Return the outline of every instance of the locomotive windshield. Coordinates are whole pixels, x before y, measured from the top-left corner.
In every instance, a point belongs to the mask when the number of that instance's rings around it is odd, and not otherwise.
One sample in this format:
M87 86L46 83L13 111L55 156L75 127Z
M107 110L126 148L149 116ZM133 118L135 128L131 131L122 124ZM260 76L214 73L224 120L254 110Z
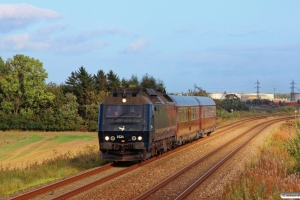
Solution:
M142 117L142 112L143 108L142 105L107 105L106 108L106 117L132 117L137 118Z

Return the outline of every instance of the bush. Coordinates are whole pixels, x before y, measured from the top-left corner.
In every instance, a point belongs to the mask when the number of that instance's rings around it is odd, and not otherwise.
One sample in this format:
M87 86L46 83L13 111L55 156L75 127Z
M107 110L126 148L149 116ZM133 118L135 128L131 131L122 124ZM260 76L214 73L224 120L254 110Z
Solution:
M73 119L67 119L61 118L54 116L46 118L44 116L41 118L36 117L38 118L31 119L25 116L14 114L6 114L0 111L0 130L4 131L9 130L21 130L25 131L29 130L42 131L78 131L84 122L81 117L77 116ZM92 120L85 122L86 124L86 131L96 131L97 129L97 121L93 121Z
M296 133L295 137L290 137L286 144L286 147L291 156L295 157L296 163L295 167L298 172L300 172L300 131L299 122L295 124L296 128Z
M293 140L293 142L289 142L292 152L297 155L299 151L299 147L296 142L299 140L300 133L295 139L288 138L288 134L294 131L290 122L288 122L282 126L274 133L271 136L260 150L261 154L254 158L248 167L234 179L227 184L222 195L223 199L280 199L280 192L294 192L300 190L300 181L297 173L293 169L295 165L294 159L289 154L285 146L286 142L289 140Z
M295 107L291 106L282 106L284 107L279 107L277 110L277 112L294 112L295 111Z

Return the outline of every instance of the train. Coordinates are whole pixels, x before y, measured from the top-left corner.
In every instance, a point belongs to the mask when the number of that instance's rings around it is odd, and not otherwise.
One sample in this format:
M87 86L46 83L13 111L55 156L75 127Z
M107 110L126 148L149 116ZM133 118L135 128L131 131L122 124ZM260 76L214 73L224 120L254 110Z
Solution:
M210 134L216 130L216 104L210 97L194 96L172 95L150 88L118 88L109 94L107 98L100 104L98 118L98 130L99 148L102 159L115 162L120 161L142 161L166 152L186 143L200 138Z

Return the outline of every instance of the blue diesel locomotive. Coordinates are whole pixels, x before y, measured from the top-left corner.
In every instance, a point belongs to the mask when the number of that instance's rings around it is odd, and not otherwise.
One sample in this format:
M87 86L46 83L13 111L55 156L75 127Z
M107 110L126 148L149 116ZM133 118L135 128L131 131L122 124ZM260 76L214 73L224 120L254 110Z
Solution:
M193 96L179 96L171 95L148 88L144 89L128 88L121 88L114 91L101 103L99 108L98 129L98 136L101 155L103 159L113 161L123 161L144 160L174 148L187 142L207 135L216 130L216 106L213 100L207 97Z

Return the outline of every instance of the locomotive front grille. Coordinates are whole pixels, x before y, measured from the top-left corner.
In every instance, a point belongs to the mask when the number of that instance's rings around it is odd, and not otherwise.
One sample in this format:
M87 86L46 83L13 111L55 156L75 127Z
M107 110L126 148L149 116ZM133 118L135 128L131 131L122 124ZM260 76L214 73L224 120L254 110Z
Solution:
M143 142L127 143L117 143L105 142L100 144L100 149L103 150L122 150L139 149L145 149L144 144Z

